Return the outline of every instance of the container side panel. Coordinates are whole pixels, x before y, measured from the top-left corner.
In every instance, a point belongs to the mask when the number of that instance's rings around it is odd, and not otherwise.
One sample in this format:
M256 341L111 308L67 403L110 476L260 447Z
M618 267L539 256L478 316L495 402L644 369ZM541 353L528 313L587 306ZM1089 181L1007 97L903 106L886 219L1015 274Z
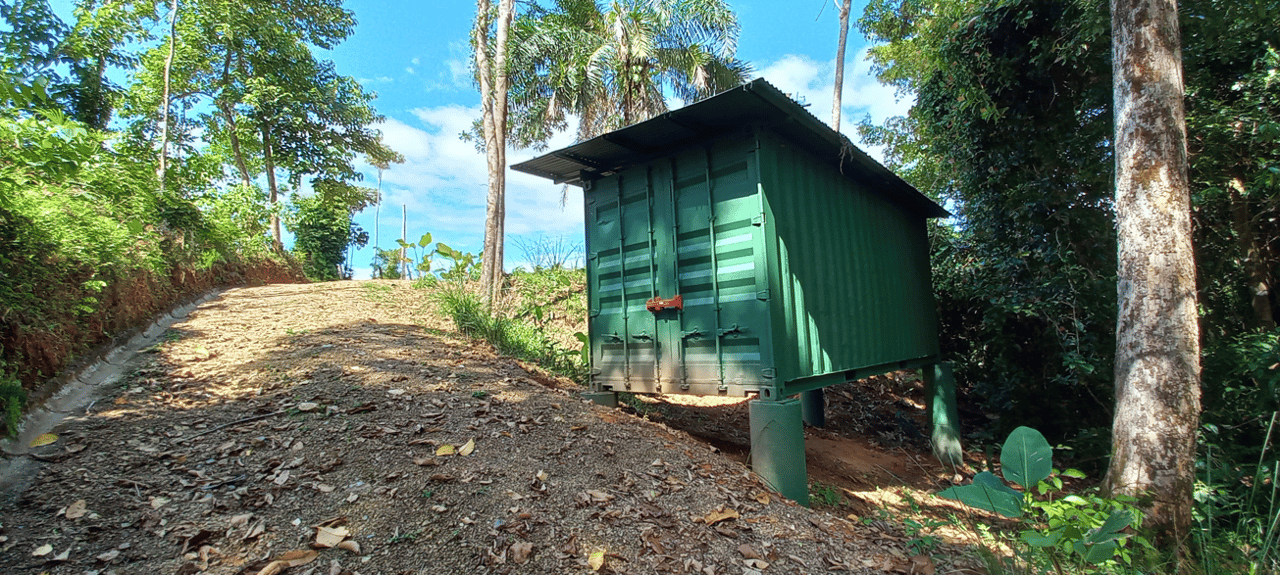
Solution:
M838 168L781 139L764 136L761 149L761 176L769 216L771 289L782 295L773 301L774 350L780 381L938 354L936 310L932 294L924 218L881 198L863 185L841 175Z

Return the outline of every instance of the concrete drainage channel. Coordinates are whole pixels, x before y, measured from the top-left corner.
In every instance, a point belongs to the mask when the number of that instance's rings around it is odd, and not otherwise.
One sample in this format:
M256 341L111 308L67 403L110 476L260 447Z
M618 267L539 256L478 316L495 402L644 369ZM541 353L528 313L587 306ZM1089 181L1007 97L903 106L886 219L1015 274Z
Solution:
M189 314L202 304L220 296L226 290L218 289L160 315L147 327L124 343L107 351L98 359L81 368L68 379L60 379L49 384L61 386L39 407L30 410L24 417L21 430L16 438L0 441L0 449L4 454L4 459L0 461L0 495L6 500L23 490L32 478L36 460L27 456L33 450L29 446L33 439L52 431L68 417L87 414L87 410L96 400L103 388L117 382L128 373L133 359L138 352L159 342L166 330L174 324L187 318Z

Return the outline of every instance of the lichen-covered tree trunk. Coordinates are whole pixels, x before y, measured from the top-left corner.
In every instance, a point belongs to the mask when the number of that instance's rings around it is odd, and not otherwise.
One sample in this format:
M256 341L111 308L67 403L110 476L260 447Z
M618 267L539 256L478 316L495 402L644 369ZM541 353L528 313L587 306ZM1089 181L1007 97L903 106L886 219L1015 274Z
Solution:
M1145 524L1166 535L1163 544L1184 549L1191 523L1196 437L1200 407L1199 333L1191 227L1180 43L1176 0L1111 0L1112 16L1116 178L1115 206L1118 237L1118 289L1119 306L1115 368L1117 401L1113 427L1113 453L1106 483L1111 492L1152 497Z

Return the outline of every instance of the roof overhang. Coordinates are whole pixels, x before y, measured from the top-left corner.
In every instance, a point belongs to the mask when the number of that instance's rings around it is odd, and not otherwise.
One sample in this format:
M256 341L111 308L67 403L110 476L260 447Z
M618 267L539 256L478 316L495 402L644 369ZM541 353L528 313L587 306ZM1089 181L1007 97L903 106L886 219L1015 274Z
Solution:
M769 83L760 78L703 100L644 121L512 166L514 170L577 186L671 154L676 151L755 125L771 130L790 141L832 161L845 177L866 183L878 192L929 218L950 216L948 212L858 148L846 137L828 126Z

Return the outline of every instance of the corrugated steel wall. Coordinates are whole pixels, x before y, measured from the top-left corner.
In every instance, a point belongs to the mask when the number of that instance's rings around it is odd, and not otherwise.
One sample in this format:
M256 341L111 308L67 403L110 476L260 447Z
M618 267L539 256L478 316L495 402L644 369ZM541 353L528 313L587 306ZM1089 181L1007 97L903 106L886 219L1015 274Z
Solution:
M937 320L931 289L925 220L843 176L832 165L784 140L764 133L723 138L705 146L688 149L593 182L586 194L588 290L594 383L616 391L739 395L793 379L937 355ZM681 295L684 310L648 311L646 300Z
M768 220L766 232L773 301L773 333L776 340L778 377L781 381L931 356L938 353L936 308L932 295L925 219L890 202L839 173L830 161L820 161L803 148L767 134L762 134L759 158Z

